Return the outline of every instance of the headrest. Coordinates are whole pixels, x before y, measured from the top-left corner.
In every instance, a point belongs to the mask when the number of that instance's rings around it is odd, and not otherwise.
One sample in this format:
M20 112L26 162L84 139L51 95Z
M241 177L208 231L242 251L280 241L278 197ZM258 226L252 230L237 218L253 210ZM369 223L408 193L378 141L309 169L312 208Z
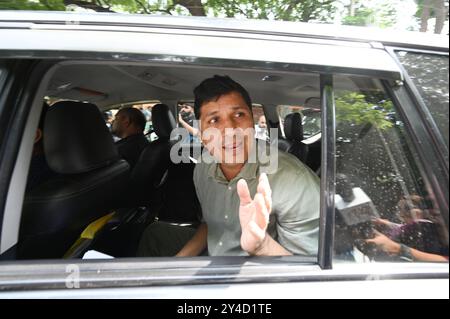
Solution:
M156 104L152 109L152 122L153 128L159 139L169 139L172 131L176 126L176 122L172 113L167 105L163 104Z
M284 131L286 138L287 139L293 141L299 142L303 140L303 133L302 118L300 113L290 113L285 117L284 124Z
M111 135L99 110L94 104L69 101L63 101L53 104L49 109L45 120L43 141L44 143L44 150L49 167L54 171L60 174L75 174L82 173L106 166L112 162L118 160L118 154Z

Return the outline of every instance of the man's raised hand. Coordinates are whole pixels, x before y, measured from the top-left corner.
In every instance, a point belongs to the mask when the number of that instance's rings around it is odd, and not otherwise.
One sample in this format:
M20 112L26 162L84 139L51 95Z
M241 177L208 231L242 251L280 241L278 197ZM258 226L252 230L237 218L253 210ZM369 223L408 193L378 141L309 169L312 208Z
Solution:
M240 200L239 215L242 232L241 239L241 245L242 249L252 255L257 253L264 244L267 235L266 232L269 222L269 217L272 207L272 193L266 173L262 173L259 178L259 182L257 188L257 192L252 200L246 181L243 179L239 180L237 184L237 190Z

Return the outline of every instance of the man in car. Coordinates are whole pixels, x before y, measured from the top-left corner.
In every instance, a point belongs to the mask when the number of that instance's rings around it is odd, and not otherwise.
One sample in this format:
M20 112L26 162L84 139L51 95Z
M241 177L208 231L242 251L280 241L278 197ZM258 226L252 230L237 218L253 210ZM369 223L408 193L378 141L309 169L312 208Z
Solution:
M180 109L178 119L178 121L181 125L183 127L188 131L189 135L189 141L186 142L192 143L197 136L198 135L198 131L199 130L194 127L195 116L193 107L187 104L184 104Z
M257 124L255 126L255 138L263 140L268 140L267 128L266 119L264 115L261 115L258 120Z
M120 155L129 163L131 168L134 167L142 151L149 143L143 134L146 123L146 119L143 113L139 109L128 107L119 110L116 115L112 124L111 132L121 139L115 143Z
M240 85L228 76L217 76L207 79L195 88L195 113L200 122L200 135L203 143L216 162L199 162L194 171L194 182L202 210L203 221L196 231L184 231L183 235L171 225L167 226L154 224L146 230L140 244L138 256L147 256L156 251L161 252L161 247L155 248L158 242L170 244L172 253L181 247L176 256L195 256L201 254L206 247L210 256L239 255L250 255L273 256L298 254L305 255L317 255L319 215L319 182L317 177L296 158L288 154L279 152L277 169L269 174L261 173L262 167L258 161L250 161L250 150L255 146L252 105L248 92ZM237 134L230 138L233 131L251 131L248 135ZM219 132L219 138L211 142L211 131ZM166 241L156 240L157 236L166 236ZM182 242L190 239L183 247Z

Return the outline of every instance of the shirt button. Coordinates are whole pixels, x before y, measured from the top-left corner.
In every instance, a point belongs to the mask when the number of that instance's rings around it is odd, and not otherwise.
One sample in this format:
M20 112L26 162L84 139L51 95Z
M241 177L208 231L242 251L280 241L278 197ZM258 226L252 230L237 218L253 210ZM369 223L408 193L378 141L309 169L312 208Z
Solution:
M228 219L228 215L223 216L226 218L224 219Z
M230 186L228 186L228 190L232 190L232 187Z
M219 246L222 246L224 244L221 242L219 242Z

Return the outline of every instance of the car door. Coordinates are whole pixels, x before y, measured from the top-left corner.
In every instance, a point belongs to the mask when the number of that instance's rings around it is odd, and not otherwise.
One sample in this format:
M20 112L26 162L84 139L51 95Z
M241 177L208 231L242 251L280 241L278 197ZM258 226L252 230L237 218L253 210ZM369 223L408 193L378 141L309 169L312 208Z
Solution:
M366 43L315 43L304 38L300 39L271 36L266 39L229 32L227 37L191 30L192 35L163 30L135 33L123 26L113 30L78 30L76 26L46 27L44 23L40 30L3 32L4 38L10 41L19 34L27 40L20 43L20 49L12 52L17 59L24 50L38 62L44 57L48 59L75 60L79 63L124 63L129 62L168 65L172 63L194 68L216 67L242 70L251 72L257 69L273 72L297 74L303 72L315 73L320 81L320 96L322 110L321 177L321 218L318 257L200 257L181 260L170 258L124 259L87 261L83 260L13 261L2 263L0 279L5 296L74 297L110 296L185 297L189 293L194 297L248 297L251 290L255 298L269 297L317 297L351 295L362 292L358 288L363 284L368 295L378 283L384 286L376 292L394 296L404 291L414 293L407 288L418 284L439 296L448 295L448 265L386 262L373 262L362 256L362 262L336 262L334 248L338 241L334 234L337 223L335 177L341 166L350 174L361 176L361 184L353 185L363 190L370 199L381 207L390 189L384 186L382 195L377 194L378 187L364 188L373 181L384 183L384 174L372 169L370 150L360 148L359 154L366 155L358 171L352 169L352 165L336 166L336 155L351 156L344 164L361 162L353 146L342 149L337 143L351 145L346 136L337 131L336 122L343 120L350 129L342 132L356 136L358 147L374 144L365 142L365 137L378 138L381 158L395 164L397 158L389 156L398 145L384 142L386 133L378 134L386 121L392 124L388 113L395 107L399 130L406 139L421 136L430 137L410 94L402 89L404 74L387 52ZM43 94L36 87L45 72L36 65L36 69L26 69L20 73L26 86L21 81L17 91L7 95L24 109L14 126L8 126L8 148L10 164L1 176L6 179L5 190L14 189L17 195L2 193L6 205L1 212L16 212L19 216L24 187L23 182L27 164L16 160L17 153L28 160L30 154L20 154L19 145L26 149L20 137L24 134L33 135L32 125L24 132L24 124L27 120L26 106L39 103L32 98L42 98ZM424 175L428 179L427 188L435 194L441 194L446 182L434 168L428 169L423 165L436 159L437 148L431 145L419 147L408 145L414 155L405 152L419 168L405 167L414 185L414 177ZM361 106L362 115L355 118L342 118L342 112L353 106L355 101ZM2 233L2 248L4 252L13 247L17 238ZM18 229L18 220L3 218L3 228L12 233ZM339 87L343 78L350 87L357 88L357 92L345 92ZM449 212L445 208L445 196L436 202L443 216ZM358 122L367 113L381 123ZM32 41L37 35L52 37L48 43ZM11 42L3 42L3 53ZM1 167L8 162L8 158L2 158ZM351 124L357 124L359 131L347 132L357 127ZM373 91L374 98L365 98ZM351 242L353 252L356 245ZM300 56L298 52L308 52Z
M20 216L9 216L4 214L13 203L7 200L8 194L11 194L11 190L15 189L14 180L14 175L26 173L26 169L18 168L14 169L19 150L20 142L24 132L25 123L32 103L40 85L40 81L52 63L40 63L34 60L5 58L1 60L0 89L0 119L1 123L0 136L0 153L1 163L0 174L1 178L0 187L0 205L2 209L0 213L0 218L3 222L3 226L9 224L18 224ZM13 248L17 239L14 235L10 233L8 227L3 227L0 229L1 239L1 254ZM19 189L25 185L18 185ZM28 163L24 163L26 168ZM21 196L19 191L19 201Z
M437 48L426 50L418 50L413 48L391 47L387 49L402 69L405 75L405 85L394 93L399 99L407 93L418 114L405 109L405 115L411 117L409 121L418 123L428 134L423 136L419 133L415 137L416 141L426 138L429 143L416 143L424 148L422 152L424 157L433 156L422 159L427 163L426 168L435 172L427 171L437 190L437 199L444 210L448 211L448 192L449 168L448 145L448 105L449 101L448 84L448 51ZM443 216L445 222L448 228L448 216Z

